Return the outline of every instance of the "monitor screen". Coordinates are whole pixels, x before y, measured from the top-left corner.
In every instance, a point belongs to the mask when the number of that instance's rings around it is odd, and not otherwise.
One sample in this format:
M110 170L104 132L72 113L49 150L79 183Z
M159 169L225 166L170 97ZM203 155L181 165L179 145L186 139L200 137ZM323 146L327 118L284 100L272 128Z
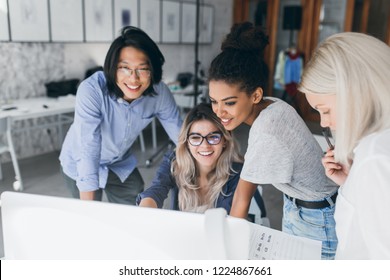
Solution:
M5 259L55 259L59 260L82 259L111 259L115 260L126 259L248 259L249 253L249 245L251 230L248 222L242 219L227 217L224 209L210 209L204 214L190 213L161 209L155 209L100 202L14 192L3 192L1 196L2 206L2 215Z

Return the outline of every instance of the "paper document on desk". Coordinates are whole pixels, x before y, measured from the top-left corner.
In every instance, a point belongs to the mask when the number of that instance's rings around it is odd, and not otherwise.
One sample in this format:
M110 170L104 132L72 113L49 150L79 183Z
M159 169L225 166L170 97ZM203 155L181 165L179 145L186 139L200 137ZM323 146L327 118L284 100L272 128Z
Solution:
M321 259L321 250L322 242L302 237L294 236L277 230L251 223L251 234L249 259L272 260L317 260Z

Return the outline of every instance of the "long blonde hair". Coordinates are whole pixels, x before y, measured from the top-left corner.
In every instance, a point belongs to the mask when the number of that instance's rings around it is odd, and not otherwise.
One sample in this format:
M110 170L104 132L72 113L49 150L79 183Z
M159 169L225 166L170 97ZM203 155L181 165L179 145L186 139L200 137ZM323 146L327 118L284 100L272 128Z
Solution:
M298 89L303 93L316 94L336 94L337 109L335 159L342 163L348 165L353 161L353 150L361 139L366 135L386 129L390 127L390 47L381 41L371 36L360 33L346 32L331 36L318 46L311 59L306 66Z
M209 208L213 208L216 201L224 186L228 180L230 175L236 172L232 167L232 162L242 162L243 158L239 153L238 147L231 134L224 128L219 119L214 113L210 105L206 104L200 104L194 108L187 114L180 132L176 152L176 156L172 163L172 171L179 190L179 209L183 211L190 211L195 208L206 204ZM205 196L206 202L201 200L199 193L198 171L196 167L196 163L188 147L187 141L189 132L193 124L201 120L207 120L213 123L223 135L225 142L225 146L223 151L218 160L215 170L209 174L208 178L209 184L208 194Z

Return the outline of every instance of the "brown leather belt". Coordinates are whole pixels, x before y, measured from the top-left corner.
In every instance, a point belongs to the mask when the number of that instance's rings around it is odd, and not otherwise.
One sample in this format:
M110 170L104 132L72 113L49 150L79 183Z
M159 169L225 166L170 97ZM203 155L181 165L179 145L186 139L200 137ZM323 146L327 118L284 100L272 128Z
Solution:
M320 209L331 206L327 200L325 199L321 201L305 201L297 199L295 199L295 204L298 206L311 209ZM335 204L338 193L338 192L337 192L329 198L334 202ZM285 195L290 201L294 201L294 198L287 195Z

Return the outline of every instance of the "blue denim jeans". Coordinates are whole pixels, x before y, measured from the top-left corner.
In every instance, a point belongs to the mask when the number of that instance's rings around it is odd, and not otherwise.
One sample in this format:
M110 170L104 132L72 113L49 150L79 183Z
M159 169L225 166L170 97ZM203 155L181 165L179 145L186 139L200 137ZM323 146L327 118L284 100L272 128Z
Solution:
M320 209L312 209L300 207L290 200L284 195L284 203L282 227L283 232L294 235L322 241L322 252L321 259L334 259L337 246L337 238L335 228L335 222L334 217L335 205Z

